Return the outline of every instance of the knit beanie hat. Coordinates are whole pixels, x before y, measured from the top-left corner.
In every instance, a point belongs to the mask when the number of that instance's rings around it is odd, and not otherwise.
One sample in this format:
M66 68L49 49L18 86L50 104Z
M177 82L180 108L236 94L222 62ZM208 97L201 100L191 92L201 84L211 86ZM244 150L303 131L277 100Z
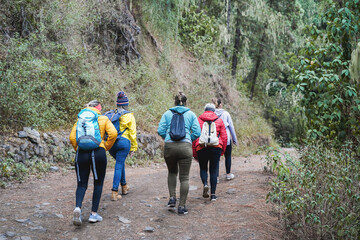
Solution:
M126 95L123 91L120 91L117 95L117 106L127 106L129 103L128 97Z

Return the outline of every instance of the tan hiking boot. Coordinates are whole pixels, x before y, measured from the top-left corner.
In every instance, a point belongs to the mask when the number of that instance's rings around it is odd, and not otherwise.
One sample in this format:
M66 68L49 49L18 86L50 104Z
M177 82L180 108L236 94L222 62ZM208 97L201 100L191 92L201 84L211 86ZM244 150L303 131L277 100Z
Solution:
M130 188L126 183L125 185L121 186L122 190L122 194L125 195L127 195Z
M120 194L119 196L117 191L112 191L111 200L112 201L116 201L122 198Z

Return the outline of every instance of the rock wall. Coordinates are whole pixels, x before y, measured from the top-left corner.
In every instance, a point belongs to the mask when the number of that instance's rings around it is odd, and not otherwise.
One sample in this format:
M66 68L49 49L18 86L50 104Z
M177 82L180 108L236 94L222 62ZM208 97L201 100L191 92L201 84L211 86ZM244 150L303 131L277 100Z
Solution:
M24 127L22 132L21 130L13 136L0 136L0 160L5 157L12 157L16 162L35 161L38 159L51 163L58 162L62 162L66 163L72 161L74 157L74 151L69 141L69 131L45 132L41 133L35 129L30 127ZM162 142L163 142L159 136L153 134L138 132L137 138L139 149L134 157L151 159L160 156L162 152Z

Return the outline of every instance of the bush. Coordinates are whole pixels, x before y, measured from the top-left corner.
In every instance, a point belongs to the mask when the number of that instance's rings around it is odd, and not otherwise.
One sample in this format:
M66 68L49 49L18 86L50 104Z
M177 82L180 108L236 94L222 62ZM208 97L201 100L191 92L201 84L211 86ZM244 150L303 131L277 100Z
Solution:
M66 123L84 101L84 90L80 91L79 81L83 83L85 90L89 75L85 74L86 68L78 63L82 61L83 57L82 53L70 53L60 44L47 41L45 37L40 33L36 34L31 34L28 39L20 38L13 38L6 51L4 61L0 61L1 76L2 80L0 83L0 99L1 123L7 125L13 125L34 126L42 128L46 128L57 125L62 127ZM92 95L92 91L87 89L86 94Z
M179 22L179 29L180 41L185 45L189 46L191 52L200 57L210 54L214 54L215 50L214 43L217 36L218 32L215 22L215 18L209 16L202 10L198 11L196 6L193 6L189 9L185 9L184 13L182 17Z
M288 156L284 160L278 152L270 151L267 158L272 170L276 171L277 177L272 183L273 189L268 196L270 200L278 204L279 210L288 230L297 238L306 239L358 239L360 230L360 191L359 187L360 175L360 170L359 159L350 144L344 144L340 149L342 150L337 150L329 143L319 143L306 147L300 151L300 159L297 160Z
M41 160L37 159L33 159L25 162L16 162L13 158L9 157L0 160L0 184L1 188L6 186L6 182L11 181L23 181L28 178L30 174L40 175L48 171L50 167L50 164Z

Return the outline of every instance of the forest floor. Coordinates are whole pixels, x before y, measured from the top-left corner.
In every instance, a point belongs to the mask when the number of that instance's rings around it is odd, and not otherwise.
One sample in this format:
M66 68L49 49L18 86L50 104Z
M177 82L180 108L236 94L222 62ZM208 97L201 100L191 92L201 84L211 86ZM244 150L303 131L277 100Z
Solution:
M230 181L225 181L225 170L223 157L220 163L220 182L217 186L217 201L212 202L202 197L202 185L200 180L198 163L194 161L191 168L190 179L190 189L187 202L189 213L185 215L179 215L171 211L166 207L168 199L167 176L167 169L164 163L155 163L145 167L127 167L127 181L130 187L129 194L118 201L110 201L113 169L108 169L99 210L99 214L105 219L101 222L93 224L87 222L90 213L92 192L92 179L86 193L82 210L85 221L81 227L75 227L72 222L72 214L75 203L76 177L74 170L62 170L51 173L40 179L34 178L20 184L12 184L9 188L0 190L0 240L9 239L25 240L34 239L140 239L177 239L181 240L226 239L246 240L255 239L263 240L270 239L285 239L284 230L277 215L273 210L273 205L266 202L266 196L271 188L269 183L274 176L262 171L266 163L263 155L251 155L246 157L234 157L232 168L236 178Z

